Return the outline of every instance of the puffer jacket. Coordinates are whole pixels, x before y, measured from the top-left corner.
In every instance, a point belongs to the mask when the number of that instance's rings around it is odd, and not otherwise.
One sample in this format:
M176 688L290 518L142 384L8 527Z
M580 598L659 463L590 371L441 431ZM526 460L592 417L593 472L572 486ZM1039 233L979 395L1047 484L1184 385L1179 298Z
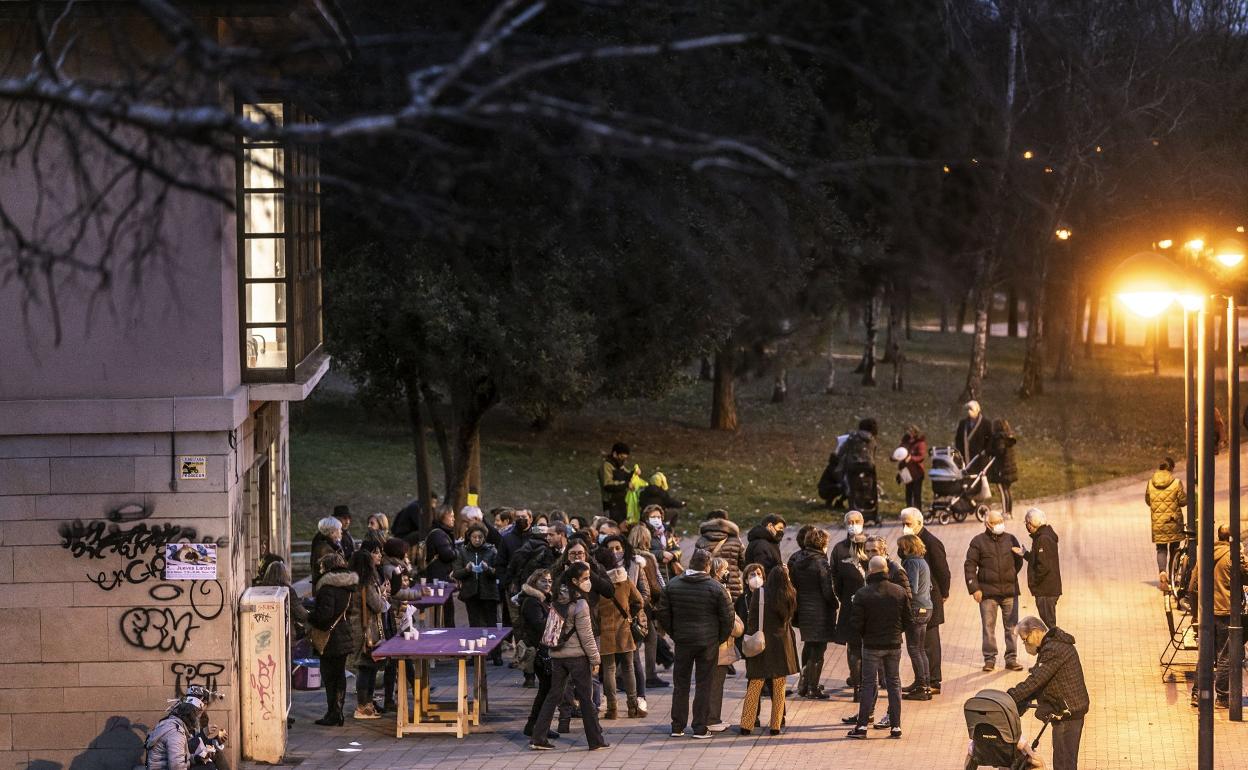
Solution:
M827 642L834 639L838 601L833 585L832 571L827 562L823 550L807 548L792 555L788 563L791 579L796 590L797 604L794 625L801 629L803 642Z
M1078 718L1087 714L1090 703L1079 656L1074 646L1075 638L1056 626L1047 632L1040 645L1036 664L1024 681L1006 691L1020 706L1033 698L1037 700L1037 718L1044 719L1052 715L1060 715L1065 707L1070 710L1070 718Z
M774 567L783 563L779 546L780 538L776 537L768 528L760 524L752 528L747 535L748 544L744 557L746 564L757 563L763 567L765 577Z
M677 645L686 644L695 647L720 644L731 636L735 614L726 587L706 573L686 572L668 582L656 607L655 619Z
M1023 556L1011 552L1014 547L1022 548L1015 536L1007 532L999 536L985 531L975 536L969 544L964 565L965 580L970 595L982 590L984 597L999 598L1014 597L1019 594L1018 575L1023 563Z
M1218 541L1213 544L1214 600L1214 615L1221 617L1229 616L1231 611L1230 590L1232 561L1231 556L1230 543L1226 541ZM1199 569L1194 569L1191 576L1189 588L1194 596L1199 592ZM1241 573L1248 573L1248 564L1241 558Z
M535 587L526 584L521 587L522 598L520 608L520 613L522 621L520 628L516 629L519 640L524 642L528 646L536 649L539 645L544 632L550 607L551 597Z
M630 653L636 649L637 645L631 634L629 619L639 615L643 605L641 596L634 583L627 579L614 583L613 597L600 599L597 606L599 622L599 651L602 656L619 653ZM620 612L617 604L626 610L627 616Z
M188 770L191 760L188 747L191 732L180 718L173 716L168 716L158 722L148 735L145 742L146 756L146 770Z
M728 564L728 576L725 582L734 601L744 592L742 571L746 563L744 559L745 547L740 539L738 526L733 522L726 519L708 519L699 525L699 537L696 543L696 548L708 551L715 557L723 558Z
M460 583L460 598L465 600L470 599L497 601L499 597L497 573L497 552L495 546L485 543L479 550L466 543L458 547L452 575ZM479 564L483 570L479 573L471 568Z
M904 590L888 579L884 573L869 574L865 585L854 594L849 607L851 638L860 641L866 649L886 650L899 649L902 643L902 636L912 625L913 612L910 599Z
M309 617L309 624L323 631L333 628L321 656L346 656L354 653L363 647L358 596L358 575L349 569L339 568L324 574L317 584L315 594L315 605Z
M426 574L429 579L450 580L456 555L454 532L440 525L434 526L425 541L426 553Z
M1187 505L1187 497L1182 482L1168 470L1158 469L1146 484L1145 501L1150 506L1152 539L1155 544L1173 543L1182 540L1185 523L1182 509Z
M989 443L989 451L994 460L993 465L989 468L988 477L989 481L993 483L1009 485L1016 483L1019 477L1015 446L1018 440L1012 433L1000 432L994 432Z
M564 619L564 634L571 632L564 644L558 648L550 651L551 658L573 658L583 656L587 658L592 666L600 665L601 659L600 652L593 631L590 608L585 600L579 598L570 602L566 591L561 590L559 602L550 611L560 612Z

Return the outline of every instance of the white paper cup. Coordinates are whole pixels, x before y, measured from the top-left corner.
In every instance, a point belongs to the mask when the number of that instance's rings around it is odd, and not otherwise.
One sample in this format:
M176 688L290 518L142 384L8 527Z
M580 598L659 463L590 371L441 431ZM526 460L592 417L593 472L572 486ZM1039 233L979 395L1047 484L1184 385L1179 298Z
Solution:
M404 632L403 637L406 640L412 640L412 633L410 630Z
M476 640L467 640L467 648L468 652L476 652Z
M444 597L444 590L443 588L439 588L438 587L437 592L438 597Z
M468 643L468 640L464 639L460 638L462 639L459 639L459 646L462 648L466 647Z
M487 643L487 639L484 635L478 638L477 643L479 648L484 648Z
M419 630L413 629L410 631L412 640L418 640L420 636Z

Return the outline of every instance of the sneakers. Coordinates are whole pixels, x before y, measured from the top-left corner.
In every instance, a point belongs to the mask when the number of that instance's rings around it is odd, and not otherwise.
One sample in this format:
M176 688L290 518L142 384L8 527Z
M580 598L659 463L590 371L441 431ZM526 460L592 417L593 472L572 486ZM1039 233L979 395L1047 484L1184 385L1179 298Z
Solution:
M854 739L866 739L868 736L868 732L865 726L859 725L850 730L846 735L847 738Z
M712 737L709 728L704 727L699 730L692 731L689 735L695 739L708 739Z
M354 713L353 718L359 720L368 720L379 719L380 715L378 714L374 705L371 702L357 708Z
M858 723L858 717L857 712L853 714L842 718L842 724L855 725ZM874 723L874 717L872 716L868 718L868 724Z
M932 698L930 690L924 686L917 689L903 693L902 700L921 701L930 701Z
M709 724L707 728L709 732L715 733L722 732L729 727L728 723L722 722L714 724L710 725Z
M532 742L528 745L530 750L539 751L553 750L555 747L548 742L543 741L541 742Z
M597 751L602 749L606 749L610 747L610 744L606 743L601 744L589 746L587 750L591 752Z
M1020 671L1024 670L1024 666L1016 661L1010 661L1006 663L1006 668L1011 671Z
M889 736L890 739L900 739L902 736L902 731L900 727L891 728Z
M879 730L888 729L892 727L889 717L886 714L883 719L875 722L873 728Z
M684 737L684 728L679 729L673 728L670 734L671 737Z

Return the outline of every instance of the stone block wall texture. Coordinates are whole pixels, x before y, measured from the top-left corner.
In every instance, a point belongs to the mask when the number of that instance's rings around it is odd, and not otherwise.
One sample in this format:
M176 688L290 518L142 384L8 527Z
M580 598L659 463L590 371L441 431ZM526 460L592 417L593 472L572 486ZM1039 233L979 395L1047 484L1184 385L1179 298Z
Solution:
M229 432L52 436L0 436L0 768L132 767L141 758L143 737L177 693L190 683L208 684L226 693L226 699L212 708L213 720L238 735L234 692L237 640L235 609L247 575L241 488L252 455L241 426L231 443ZM218 578L214 581L164 581L163 544L184 540L218 543ZM206 456L207 479L179 481L171 488L174 453ZM123 506L141 506L142 514L116 515Z

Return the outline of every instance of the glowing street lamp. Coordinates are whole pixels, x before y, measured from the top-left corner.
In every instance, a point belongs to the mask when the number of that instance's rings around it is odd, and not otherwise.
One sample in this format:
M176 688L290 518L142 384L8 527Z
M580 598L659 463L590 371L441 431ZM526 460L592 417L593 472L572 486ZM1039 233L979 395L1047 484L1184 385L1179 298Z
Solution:
M1173 240L1169 239L1162 239L1157 244L1158 248L1165 250L1171 248L1173 245Z
M1117 297L1134 313L1145 318L1156 318L1178 299L1182 283L1182 275L1177 265L1163 256L1154 252L1141 252L1129 258L1119 265L1114 274L1114 283L1118 286Z
M1220 243L1215 251L1215 259L1226 268L1235 268L1243 262L1245 257L1245 250L1244 245L1235 239L1229 239Z
M1204 251L1205 244L1204 240L1200 238L1197 238L1190 240L1184 244L1185 248L1194 255L1199 254Z
M1073 233L1071 229L1066 227L1059 227L1055 232L1055 236L1060 240L1065 241L1072 237Z

